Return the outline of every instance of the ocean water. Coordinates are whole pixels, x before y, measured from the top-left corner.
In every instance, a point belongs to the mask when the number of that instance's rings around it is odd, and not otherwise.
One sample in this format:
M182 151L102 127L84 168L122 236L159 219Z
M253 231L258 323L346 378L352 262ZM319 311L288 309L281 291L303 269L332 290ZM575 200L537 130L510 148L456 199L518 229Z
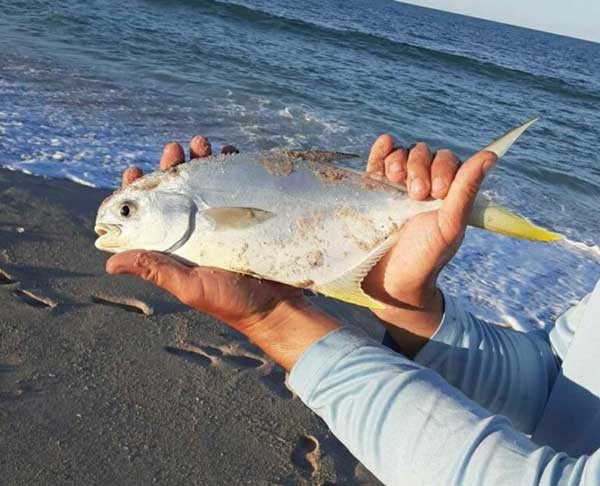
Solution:
M598 244L600 239L600 45L384 0L294 1L116 0L0 0L0 164L6 167L101 187L115 187L122 169L134 163L150 171L155 165L163 142L189 139L197 132L208 136L216 147L232 142L243 150L281 147L338 149L366 154L370 143L382 132L392 133L406 146L423 139L435 148L449 147L465 158L508 129L536 115L543 119L511 151L486 183L484 192L507 206L585 246L533 244L470 230L463 248L441 279L447 293L460 296L483 318L525 329L551 325L554 318L591 289L600 275Z

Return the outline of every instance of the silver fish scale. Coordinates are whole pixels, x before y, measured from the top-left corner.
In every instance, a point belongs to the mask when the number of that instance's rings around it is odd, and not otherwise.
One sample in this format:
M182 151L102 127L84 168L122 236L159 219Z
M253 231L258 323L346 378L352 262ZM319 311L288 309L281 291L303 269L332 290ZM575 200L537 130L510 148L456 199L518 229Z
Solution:
M244 208L256 208L274 213L274 217L253 227L240 230L196 232L176 254L200 264L208 264L259 276L303 287L316 288L342 275L362 262L412 215L436 208L440 204L434 201L420 202L410 200L405 192L391 185L329 163L293 158L277 152L239 154L195 160L178 169L177 174L162 174L163 178L172 178L169 187L190 195L203 208L239 207Z

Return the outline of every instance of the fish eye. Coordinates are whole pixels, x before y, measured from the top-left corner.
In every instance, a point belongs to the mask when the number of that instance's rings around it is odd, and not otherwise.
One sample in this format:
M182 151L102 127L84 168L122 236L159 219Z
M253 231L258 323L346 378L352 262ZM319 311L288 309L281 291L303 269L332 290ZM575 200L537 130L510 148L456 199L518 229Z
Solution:
M134 211L135 210L135 206L133 203L129 202L125 202L119 207L119 212L121 216L126 218L130 216Z

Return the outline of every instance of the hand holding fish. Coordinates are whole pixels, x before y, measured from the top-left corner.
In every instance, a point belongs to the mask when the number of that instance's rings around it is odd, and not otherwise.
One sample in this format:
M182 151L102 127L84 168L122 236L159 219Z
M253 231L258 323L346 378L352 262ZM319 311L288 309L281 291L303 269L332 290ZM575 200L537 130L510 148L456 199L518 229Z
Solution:
M261 280L222 270L200 266L190 267L165 254L140 250L132 250L114 255L107 261L106 269L109 274L127 274L140 277L166 290L190 307L212 315L247 336L260 346L280 364L289 370L307 347L338 326L337 322L314 309L304 298L300 289L265 280ZM174 142L165 145L159 166L161 170L168 170L186 161L182 146ZM190 143L190 158L201 158L211 156L212 149L206 138L197 135ZM137 167L130 167L123 172L122 182L123 188L143 176L143 172ZM238 149L228 144L221 153L236 153Z
M144 176L141 170L132 167L123 174L123 187L103 201L96 218L97 248L119 254L108 261L107 270L112 273L127 273L140 276L165 288L192 307L211 314L250 336L264 349L272 345L289 350L287 356L273 357L287 367L305 343L339 324L309 306L296 289L305 288L343 301L371 308L390 326L390 331L407 355L415 354L436 329L442 314L442 299L436 289L436 276L460 246L467 223L495 232L540 241L554 241L560 237L476 195L486 172L535 120L506 133L459 168L454 154L443 150L433 156L425 144L416 144L411 150L395 149L390 136L382 136L373 146L366 175L331 163L354 156L337 152L280 150L239 154L235 147L227 146L227 156L207 157L213 153L207 139L195 136L190 145L190 157L198 160L179 166L186 159L180 144L167 144L160 163L161 171ZM228 273L224 270L256 277L261 281ZM404 181L410 187L408 193L399 185ZM261 329L259 340L254 329ZM281 331L274 337L271 330Z
M493 153L481 153L460 169L461 178L454 182L459 160L451 151L440 151L433 155L425 144L418 144L412 149L394 148L392 138L385 135L379 138L371 149L367 172L384 175L393 182L406 184L413 199L422 200L430 197L445 198L450 191L457 192L447 210L446 225L453 224L449 229L441 223L444 210L418 215L402 228L403 236L389 254L372 270L363 283L363 288L371 295L384 302L394 304L390 309L376 311L380 317L391 324L392 333L403 347L411 348L412 340L394 330L404 328L411 334L433 332L441 317L442 306L435 289L437 273L455 252L463 236L469 211L484 173L497 160ZM338 323L310 307L298 289L280 284L212 268L187 266L164 254L138 250L115 254L107 263L107 272L115 274L125 273L141 277L167 290L185 304L214 316L251 338L285 367L290 368L305 348L328 331L336 327ZM168 170L186 161L183 149L177 142L165 145L159 166L161 170ZM212 153L211 146L204 137L194 137L190 144L190 158L209 157ZM133 167L123 172L123 187L144 176L140 169ZM282 331L282 322L295 322ZM271 349L277 343L286 345ZM301 327L295 323L305 321Z
M374 298L388 304L387 308L373 311L387 324L388 330L406 355L414 356L435 331L443 316L443 301L436 284L438 275L457 251L463 239L469 216L481 183L486 173L497 161L496 155L488 151L479 152L459 168L459 160L450 150L441 150L433 154L426 144L418 143L410 150L395 147L391 135L381 135L372 147L366 172L386 177L392 182L405 184L412 198L418 200L430 198L445 199L438 210L417 215L401 227L399 240L389 253L376 265L363 282L363 289Z

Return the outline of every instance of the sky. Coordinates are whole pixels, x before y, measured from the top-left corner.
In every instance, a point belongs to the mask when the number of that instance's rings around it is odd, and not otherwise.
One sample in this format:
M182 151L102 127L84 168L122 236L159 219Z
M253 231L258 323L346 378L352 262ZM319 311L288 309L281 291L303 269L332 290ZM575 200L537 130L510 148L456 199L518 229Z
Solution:
M438 9L530 28L600 42L600 0L401 0L407 3Z

